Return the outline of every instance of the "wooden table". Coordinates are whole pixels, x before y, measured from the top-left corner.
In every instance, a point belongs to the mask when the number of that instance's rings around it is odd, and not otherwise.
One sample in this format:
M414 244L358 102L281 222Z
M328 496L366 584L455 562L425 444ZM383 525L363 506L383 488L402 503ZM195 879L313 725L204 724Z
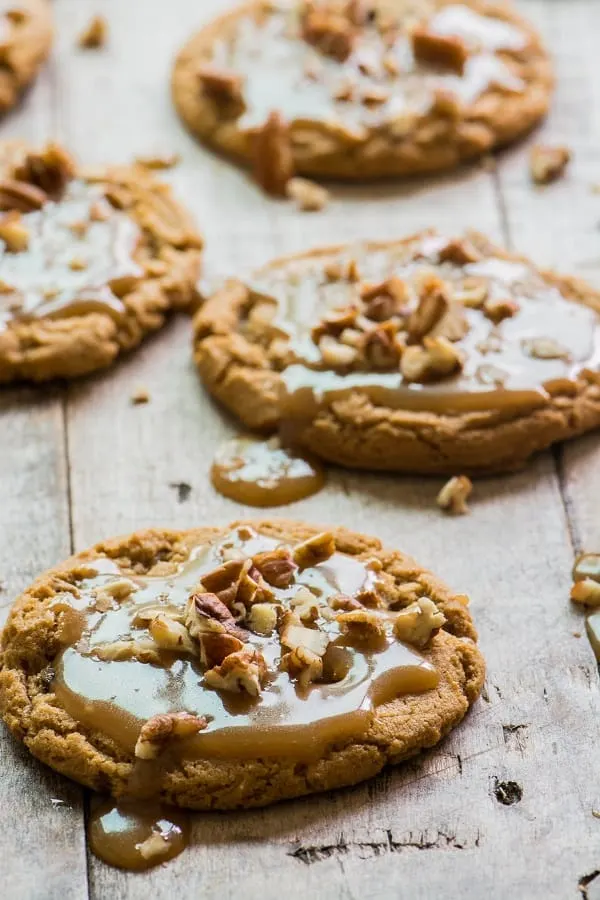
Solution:
M338 898L428 900L434 898L542 900L600 896L600 794L597 766L600 720L597 668L579 617L569 606L569 572L576 549L600 549L600 451L596 434L538 458L524 473L477 483L470 516L448 520L434 506L440 480L333 473L324 493L276 513L363 529L409 552L470 596L489 670L485 692L467 720L437 749L358 788L253 812L195 816L193 847L172 863L143 875L124 874L100 863L86 850L87 793L37 763L0 730L0 832L2 897L8 900L201 897L205 900ZM503 155L497 173L476 169L426 183L338 189L327 212L310 216L263 197L240 171L195 145L180 126L168 98L169 65L176 49L192 29L228 4L222 0L54 0L59 40L52 60L21 110L3 123L1 134L39 141L57 135L85 161L122 161L136 154L180 151L183 161L170 177L201 223L207 238L207 275L230 274L279 254L324 241L399 236L429 224L450 228L474 225L542 262L592 279L600 277L600 199L590 187L600 176L600 2L596 0L522 0L520 7L538 22L556 56L559 92L543 138L570 144L576 155L566 180L539 191L529 184L526 145ZM225 522L247 512L212 491L207 475L214 448L236 428L204 395L191 364L189 321L182 317L106 374L68 386L0 391L1 612L40 571L101 538L152 525L182 527ZM75 38L94 13L106 14L111 30L109 46L97 52L77 50ZM139 385L150 390L151 403L134 407L129 399Z

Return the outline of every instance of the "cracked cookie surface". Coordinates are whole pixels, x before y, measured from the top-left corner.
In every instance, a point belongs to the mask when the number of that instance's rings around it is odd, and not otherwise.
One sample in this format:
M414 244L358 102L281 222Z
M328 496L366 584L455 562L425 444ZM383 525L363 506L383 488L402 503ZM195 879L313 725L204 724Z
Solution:
M186 126L202 140L253 166L257 179L269 193L282 193L292 173L358 179L432 172L450 168L521 137L547 113L552 87L551 65L537 33L509 4L476 0L454 3L444 0L403 0L396 4L380 0L291 0L280 2L253 1L242 5L197 32L181 50L171 81L175 105Z
M2 63L0 67L0 114L4 113L16 105L21 95L35 78L50 52L53 35L51 9L49 0L18 0L14 2L3 0L0 4L0 52L2 56Z
M0 378L0 383L76 377L109 366L120 353L136 347L145 335L162 327L169 310L188 308L194 304L202 243L187 212L173 199L169 188L140 166L111 166L84 169L76 165L67 152L53 143L38 151L18 142L0 143Z
M329 461L352 467L405 472L476 474L515 469L553 442L580 434L600 424L600 295L582 281L542 271L525 258L504 252L478 233L449 238L431 231L402 240L323 248L272 262L243 280L230 280L210 298L195 317L195 360L207 388L247 426L260 431L279 431L283 439Z
M151 783L153 799L195 809L249 807L356 783L440 741L463 717L480 692L485 670L465 597L456 594L402 553L382 548L380 541L341 529L325 530L289 521L253 521L181 532L153 530L102 543L42 575L15 603L3 633L0 660L0 710L11 731L42 761L84 784L122 798L143 793Z

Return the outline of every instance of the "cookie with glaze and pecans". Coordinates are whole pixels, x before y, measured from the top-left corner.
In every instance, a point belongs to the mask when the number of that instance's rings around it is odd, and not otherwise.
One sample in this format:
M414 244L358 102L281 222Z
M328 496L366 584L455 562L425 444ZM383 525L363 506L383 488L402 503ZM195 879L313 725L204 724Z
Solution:
M161 327L169 310L190 307L194 302L202 243L187 212L173 199L169 188L141 166L109 166L88 170L78 167L66 151L53 143L38 151L20 142L0 143L0 384L20 380L38 381L79 376L110 365L119 353L137 346L145 335Z
M581 281L542 271L526 259L501 250L478 233L452 238L428 231L400 241L325 248L272 262L243 281L230 280L208 300L195 319L195 360L207 388L249 428L269 432L279 430L285 439L331 462L351 467L422 473L483 473L510 470L523 465L534 452L600 425L600 294Z
M50 52L53 36L51 9L49 0L4 0L0 5L0 56L2 63L0 70L0 114L4 113L16 105L23 91L32 83Z
M41 761L88 786L121 797L144 797L198 810L256 806L358 782L437 743L461 720L480 693L485 670L465 596L456 594L402 553L382 548L378 540L337 528L329 531L290 521L261 521L185 531L145 531L99 544L41 576L15 603L2 636L0 656L0 712L10 729Z
M251 0L204 27L187 42L176 60L172 81L174 102L186 126L204 141L254 167L256 179L269 193L281 194L293 173L357 179L396 175L405 176L451 168L521 137L547 113L552 87L551 63L537 33L509 4L480 0L453 3L448 0L266 0Z

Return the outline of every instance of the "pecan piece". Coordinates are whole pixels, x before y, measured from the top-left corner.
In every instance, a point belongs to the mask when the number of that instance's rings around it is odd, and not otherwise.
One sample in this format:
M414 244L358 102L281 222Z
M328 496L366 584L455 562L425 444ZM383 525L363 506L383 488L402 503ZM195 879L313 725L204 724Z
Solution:
M281 659L281 669L289 674L290 678L297 681L300 688L306 689L310 683L319 680L323 674L323 660L321 656L303 646L300 646L283 655Z
M394 622L394 634L397 640L407 643L421 649L425 647L445 623L445 617L430 598L420 598L399 612Z
M248 626L254 632L261 635L270 636L277 626L278 612L279 607L271 603L255 603L251 608L248 617Z
M343 15L325 10L309 9L304 15L302 23L302 37L306 42L315 47L324 55L332 57L340 62L346 61L352 52L355 39L355 30L350 20Z
M206 717L193 715L186 712L163 714L154 716L145 722L141 729L134 751L136 758L147 760L156 759L172 740L183 739L190 737L207 727L208 723Z
M568 147L564 146L553 147L547 146L537 145L532 148L530 155L530 171L532 180L537 184L542 185L548 184L562 177L571 158L571 152Z
M225 632L232 635L242 641L247 640L248 632L237 624L232 612L214 593L196 593L189 598L186 619L186 626L192 637L198 637L201 633L212 632L221 633Z
M360 292L361 298L366 305L365 313L368 318L377 321L382 322L401 312L408 299L408 291L406 283L396 276L393 276L384 281L376 284L366 284L362 286Z
M187 629L184 625L165 614L159 614L154 617L148 625L148 629L152 637L158 646L163 649L178 653L185 653L194 654L195 649Z
M467 501L473 489L473 485L470 479L466 475L452 477L441 489L437 497L437 503L440 508L452 514L459 515L463 515L469 512Z
M426 275L422 280L419 286L419 302L417 307L408 318L407 324L408 342L412 344L419 343L438 323L448 310L449 304L448 290L444 281L435 275Z
M300 569L309 568L325 561L334 554L336 549L334 535L330 532L322 532L296 545L293 551L293 557L294 561Z
M364 335L363 352L370 367L379 370L384 370L397 367L403 350L403 346L397 335L398 328L396 322L388 321L372 329Z
M570 597L573 602L588 607L596 608L600 607L600 583L590 578L586 578L576 582L571 589Z
M43 149L28 153L22 163L14 168L13 175L16 180L25 182L38 188L50 197L59 198L63 193L68 183L75 177L76 171L75 162L69 153L57 144L51 142Z
M465 238L449 240L447 244L439 251L439 258L440 262L450 262L456 265L460 266L479 261L481 258L481 254L473 244L472 242Z
M254 555L252 559L254 565L267 583L277 588L287 588L294 580L294 576L298 567L293 560L290 549L283 547L274 550L262 552Z
M106 20L103 16L98 15L92 18L92 19L78 38L78 46L84 49L97 49L104 46L108 37L108 24Z
M416 60L422 63L434 65L444 69L448 69L462 76L469 54L468 45L459 36L448 36L435 34L424 27L418 27L413 30L411 37L413 52Z
M244 646L243 642L233 635L223 632L219 633L215 632L207 632L200 635L200 656L202 665L209 668L219 665L224 661L226 657L232 654L243 650Z
M291 138L289 127L279 112L272 111L265 124L255 136L253 151L253 171L255 180L263 189L267 193L274 196L285 196L288 182L294 176L294 162Z
M358 610L362 609L363 607L359 600L353 597L342 594L336 594L329 599L329 604L332 609L346 612Z
M337 621L343 634L346 634L350 640L362 643L374 642L381 639L385 636L385 624L382 617L365 609L345 611L337 616Z
M307 179L298 177L293 177L287 182L286 189L287 194L296 204L301 211L320 211L326 206L330 198L329 192L321 186Z
M20 212L13 210L0 217L0 238L4 243L8 252L15 253L24 251L28 248L30 232L22 220Z
M18 180L8 179L0 179L0 210L4 211L11 210L17 210L25 213L41 209L48 200L47 194L42 190L35 186Z
M253 650L240 650L225 657L222 663L206 671L204 675L204 680L209 687L235 693L240 693L244 692L255 697L259 695L268 673L264 658L260 652Z
M515 301L507 299L495 300L490 298L484 302L483 309L485 316L491 320L494 324L498 324L504 320L512 317L518 313L520 308L519 304Z
M410 346L406 348L401 358L400 369L404 379L408 382L424 383L438 380L451 375L463 368L463 356L445 337L428 338L427 336L424 340L424 346Z
M197 76L204 91L218 104L235 106L239 113L243 112L244 108L243 90L244 80L240 74L222 67L217 66L211 63L205 63L197 70Z
M288 612L283 615L280 632L281 645L291 650L295 650L301 647L306 649L319 656L323 656L329 643L329 638L327 634L317 629L304 626L294 612Z

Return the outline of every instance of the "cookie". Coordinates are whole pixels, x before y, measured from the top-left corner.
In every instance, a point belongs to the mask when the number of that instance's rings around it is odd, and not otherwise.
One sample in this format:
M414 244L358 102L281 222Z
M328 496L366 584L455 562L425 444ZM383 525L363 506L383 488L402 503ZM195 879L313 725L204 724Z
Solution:
M517 139L532 128L547 112L552 89L552 72L548 56L535 30L510 5L484 0L466 0L461 5L443 0L316 0L250 1L201 29L179 52L171 79L175 105L186 126L202 140L245 163L253 164L258 181L273 194L282 193L292 173L351 179L412 175L449 169Z
M202 243L187 213L173 200L169 188L141 166L108 166L90 170L80 169L64 149L52 144L39 151L17 142L0 143L0 277L0 384L19 380L42 381L56 377L73 378L110 365L121 352L137 346L145 335L161 327L169 310L193 305Z
M245 281L230 280L208 300L195 319L195 357L201 376L210 391L248 427L267 432L279 430L286 440L326 460L349 467L405 472L482 474L521 467L534 452L600 425L600 294L579 280L541 271L525 258L504 252L478 233L450 239L431 231L397 241L319 249L270 263Z
M4 113L16 105L22 93L34 80L50 52L53 35L51 9L48 0L17 0L13 3L6 0L0 5L0 52L2 56L2 67L0 73L0 114Z
M41 576L14 604L2 636L0 659L0 712L11 730L38 759L87 786L123 798L138 797L194 809L252 807L358 782L437 743L461 720L480 692L485 671L465 596L455 594L404 554L384 549L378 540L337 528L329 531L290 521L262 521L180 532L152 530L101 543Z

